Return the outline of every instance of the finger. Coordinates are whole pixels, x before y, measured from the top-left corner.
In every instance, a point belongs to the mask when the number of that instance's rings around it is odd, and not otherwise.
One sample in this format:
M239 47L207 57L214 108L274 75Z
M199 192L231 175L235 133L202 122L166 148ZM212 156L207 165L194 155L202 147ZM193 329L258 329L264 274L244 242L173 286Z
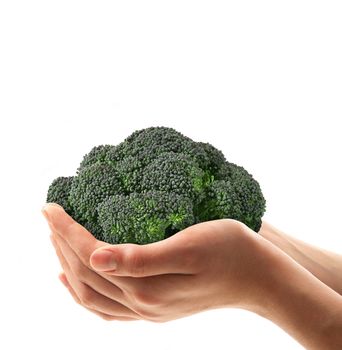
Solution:
M60 250L69 267L73 273L79 280L87 285L99 293L111 299L119 302L127 307L124 296L122 290L118 286L97 274L97 273L90 269L82 263L80 259L64 240L64 239L57 234L53 235L54 240L55 239Z
M140 318L137 314L123 305L100 294L84 283L79 281L75 275L74 275L62 253L62 252L55 239L51 235L51 239L55 247L57 255L59 259L68 281L77 295L80 300L81 304L87 308L100 312L108 314L112 316L119 317L133 317Z
M43 207L42 212L46 218L52 231L56 232L65 239L65 240L79 257L84 264L89 267L89 260L90 256L95 249L108 244L96 239L93 235L66 213L62 207L54 203L48 203Z
M138 320L133 318L127 317L116 317L100 312L87 308L85 308L89 311L97 315L103 319L109 321L115 320L130 321L135 321ZM80 300L71 286L67 280L65 273L61 273L59 276L59 279L68 290L71 295L77 304L83 306L80 301Z
M196 248L196 234L193 234L189 228L165 240L150 244L145 245L125 244L104 246L97 249L93 252L90 258L91 267L95 270L105 272L112 275L123 276L141 277L173 273L184 274L193 274L196 270L196 260L199 254Z
M43 207L42 212L46 218L53 233L57 234L59 236L63 237L70 247L77 255L84 265L90 268L91 267L89 261L91 254L97 247L108 244L97 240L96 240L90 232L80 225L69 216L59 204L53 203L48 203ZM112 276L102 274L102 277L114 283Z

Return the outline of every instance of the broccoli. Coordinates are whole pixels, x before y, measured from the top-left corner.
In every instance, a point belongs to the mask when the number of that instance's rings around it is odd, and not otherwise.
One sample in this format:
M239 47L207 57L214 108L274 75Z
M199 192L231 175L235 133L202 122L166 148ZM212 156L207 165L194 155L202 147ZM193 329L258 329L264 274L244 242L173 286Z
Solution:
M134 132L118 145L103 145L97 146L84 156L74 176L68 177L59 177L52 182L48 190L47 202L54 202L63 206L67 213L91 232L96 238L112 244L127 243L146 244L164 239L193 224L216 219L229 218L241 221L255 231L259 231L266 204L258 182L243 168L227 161L223 153L209 143L195 142L172 128L160 127L151 127Z
M69 196L74 177L58 177L52 182L48 190L47 199L48 202L53 202L57 203L62 206L69 215L74 216L74 213L71 206L69 202Z
M103 229L104 240L110 243L138 243L143 244L161 240L193 224L194 220L193 213L193 205L190 198L169 192L161 191L149 191L140 193L132 193L128 195L115 195L109 197L98 206L98 216Z

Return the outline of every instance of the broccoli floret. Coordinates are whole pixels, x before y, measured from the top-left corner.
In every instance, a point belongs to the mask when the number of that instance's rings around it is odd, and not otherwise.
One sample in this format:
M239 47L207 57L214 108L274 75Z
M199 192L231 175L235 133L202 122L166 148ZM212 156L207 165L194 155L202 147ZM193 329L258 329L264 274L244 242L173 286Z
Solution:
M134 243L145 244L161 240L195 223L192 211L192 203L190 199L173 193L153 191L142 193L133 193L129 195L117 195L110 197L98 206L99 222L103 230L106 242L113 243Z
M118 145L116 151L117 155L120 159L124 159L128 157L136 157L143 165L147 165L164 153L169 153L169 152L185 154L199 163L199 165L202 163L207 162L207 154L203 147L174 129L165 127L153 127L136 131L131 135L125 139L125 141Z
M125 193L140 192L141 187L141 183L145 168L142 162L136 157L131 156L127 156L127 157L121 160L116 163L115 168L119 175L119 177L122 183L123 189Z
M197 145L202 148L206 155L202 162L202 168L207 169L208 172L213 175L216 175L219 170L224 162L225 162L225 157L222 152L217 149L213 146L211 144L207 143L198 142Z
M116 147L112 145L102 145L98 146L95 146L89 153L84 156L82 161L78 169L78 172L82 170L82 169L94 164L99 163L107 163L110 165L114 165L118 158L116 150Z
M95 163L80 170L79 174L74 178L69 195L69 202L78 218L82 220L82 222L87 222L93 226L97 224L97 205L112 195L123 193L122 185L118 173L114 167L106 163Z
M207 192L206 202L202 203L199 222L224 218L229 218L244 222L248 226L255 231L259 230L261 226L261 215L263 214L265 203L264 199L255 183L244 178L240 183L227 180L215 180L210 186Z
M143 191L155 190L174 193L188 197L194 201L203 194L206 184L206 173L199 167L197 163L188 156L181 153L179 154L170 152L168 153L163 153L146 167L142 178L141 187Z
M69 195L74 177L72 176L70 177L59 177L54 180L53 181L49 187L47 195L47 202L50 203L56 203L62 206L69 215L73 215L73 211L69 201Z
M225 160L223 153L210 144L194 141L171 128L153 127L136 131L119 144L96 146L84 157L74 177L66 178L61 177L54 180L48 191L48 201L62 205L70 215L89 230L95 237L110 243L132 243L145 244L163 239L195 223L222 218L231 218L241 221L257 232L260 228L261 219L265 210L265 201L258 183L245 169Z
M266 202L262 194L259 184L244 168L228 162L224 162L219 170L215 181L212 182L207 189L207 193L205 199L201 204L198 213L199 217L199 221L206 221L211 219L230 218L243 222L252 229L257 232L261 226L261 219L265 210Z

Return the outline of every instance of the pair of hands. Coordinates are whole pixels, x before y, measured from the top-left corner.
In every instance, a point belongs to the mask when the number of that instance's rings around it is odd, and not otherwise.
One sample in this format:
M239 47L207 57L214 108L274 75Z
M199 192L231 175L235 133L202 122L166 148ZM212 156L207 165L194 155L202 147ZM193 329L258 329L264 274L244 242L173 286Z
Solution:
M226 219L201 223L188 228L165 240L147 245L124 244L113 245L97 240L82 226L76 222L58 204L48 204L43 209L43 213L47 220L52 233L50 237L64 271L59 277L77 303L106 320L147 320L157 322L164 322L214 308L227 307L238 307L249 309L258 304L263 295L262 284L263 272L259 269L260 255L257 248L260 237L246 226L237 221Z

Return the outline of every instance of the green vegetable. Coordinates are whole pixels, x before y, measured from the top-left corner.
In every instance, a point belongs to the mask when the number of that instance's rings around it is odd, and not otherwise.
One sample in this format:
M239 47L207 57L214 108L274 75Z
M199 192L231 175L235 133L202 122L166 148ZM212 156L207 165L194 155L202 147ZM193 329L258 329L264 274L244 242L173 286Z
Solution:
M266 204L258 182L243 168L225 160L223 153L208 143L196 142L173 129L164 127L152 127L136 131L117 146L103 145L94 147L83 159L74 177L58 177L50 185L47 196L47 202L54 202L60 204L77 221L83 225L97 238L110 243L129 243L146 244L164 239L187 227L197 223L216 219L229 218L239 220L257 232L260 228Z

